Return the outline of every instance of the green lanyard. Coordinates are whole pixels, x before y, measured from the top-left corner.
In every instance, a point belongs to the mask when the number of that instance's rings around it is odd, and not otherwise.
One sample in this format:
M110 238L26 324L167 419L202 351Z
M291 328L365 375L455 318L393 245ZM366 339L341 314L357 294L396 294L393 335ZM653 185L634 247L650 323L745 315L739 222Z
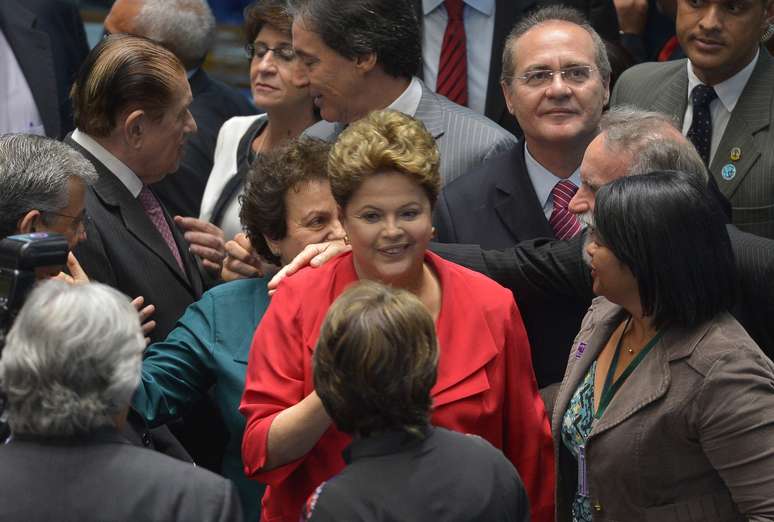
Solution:
M616 350L605 380L603 390L598 409L594 416L597 419L601 418L609 404L618 390L639 364L658 342L663 332L658 332L629 364L619 378L614 383L613 380L618 363L620 355L623 333L621 335L616 346ZM628 325L631 317L629 317L624 326L624 333Z

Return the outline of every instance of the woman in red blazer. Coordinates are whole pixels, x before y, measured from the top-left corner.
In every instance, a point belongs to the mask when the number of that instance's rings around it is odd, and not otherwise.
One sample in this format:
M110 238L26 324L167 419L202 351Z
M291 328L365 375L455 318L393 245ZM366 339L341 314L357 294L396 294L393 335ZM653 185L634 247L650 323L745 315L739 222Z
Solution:
M255 335L249 358L245 390L239 410L248 419L242 446L246 474L269 485L263 500L262 521L297 521L303 503L316 486L345 467L342 452L351 440L334 428L314 390L312 375L312 355L327 308L349 285L360 279L376 280L409 290L419 297L436 320L440 352L437 381L431 392L434 406L431 420L434 425L481 436L503 451L519 472L528 492L533 521L553 520L553 451L548 421L536 385L526 333L512 293L483 276L446 261L425 250L432 236L431 215L439 187L438 154L434 141L419 121L395 111L378 111L350 126L341 134L329 157L330 182L353 250L318 269L308 269L282 282Z

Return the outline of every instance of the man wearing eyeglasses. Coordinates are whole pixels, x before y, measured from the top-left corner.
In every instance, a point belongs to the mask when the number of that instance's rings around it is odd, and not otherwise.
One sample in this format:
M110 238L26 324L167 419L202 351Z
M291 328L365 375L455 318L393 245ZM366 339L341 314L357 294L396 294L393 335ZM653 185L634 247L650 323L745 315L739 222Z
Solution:
M579 169L585 149L595 136L602 111L609 95L610 66L602 40L579 12L563 7L547 7L523 18L512 30L505 44L501 84L508 108L524 131L524 142L444 187L436 207L434 219L439 241L453 243L476 243L487 249L501 249L510 247L521 241L542 237L569 239L581 231L581 223L566 207L580 185ZM532 308L523 315L534 353L552 353L548 347L572 337L578 326L575 322L564 324L556 317L577 317L581 315L577 304L567 304L568 310L557 310L555 304Z

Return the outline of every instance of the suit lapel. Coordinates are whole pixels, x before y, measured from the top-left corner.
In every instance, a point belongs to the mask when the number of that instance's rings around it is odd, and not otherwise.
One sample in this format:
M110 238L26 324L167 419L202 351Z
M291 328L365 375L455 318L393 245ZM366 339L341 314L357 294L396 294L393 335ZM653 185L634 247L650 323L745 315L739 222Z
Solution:
M687 96L688 80L686 60L681 60L674 66L679 68L674 73L676 79L667 78L665 82L665 87L661 93L655 100L652 110L673 116L681 128L687 104Z
M422 95L414 117L422 122L433 137L436 140L444 134L445 130L443 119L445 112L438 102L436 94L429 90L423 82L421 82L422 91Z
M724 196L731 197L763 152L762 147L772 144L756 143L755 134L770 125L772 101L774 90L774 59L765 50L761 50L757 64L732 114L712 162L710 170ZM742 158L733 163L736 168L736 176L728 182L720 175L724 165L731 163L730 152L736 146L742 151Z
M543 211L539 204L534 188L528 175L524 155L524 146L520 144L511 149L509 165L513 167L512 170L506 169L499 169L491 174L497 177L496 185L497 191L494 204L495 211L506 227L517 240L521 240L535 237L554 237L553 231L545 218Z
M56 89L57 84L50 38L46 33L35 29L36 23L35 15L26 10L22 6L7 0L3 0L0 4L0 25L15 55L28 84L34 100L44 124L45 132L49 136L60 138L61 124L59 116L58 97Z
M64 140L84 155L95 167L99 175L97 183L91 188L104 205L116 209L121 218L126 229L140 242L166 263L172 272L192 290L192 286L188 277L181 269L164 239L149 219L140 203L111 171L88 151L82 147L69 136ZM181 243L185 246L185 242L173 223L170 227L180 250L181 257L185 259L188 255L187 246L181 248ZM169 218L165 210L165 217Z

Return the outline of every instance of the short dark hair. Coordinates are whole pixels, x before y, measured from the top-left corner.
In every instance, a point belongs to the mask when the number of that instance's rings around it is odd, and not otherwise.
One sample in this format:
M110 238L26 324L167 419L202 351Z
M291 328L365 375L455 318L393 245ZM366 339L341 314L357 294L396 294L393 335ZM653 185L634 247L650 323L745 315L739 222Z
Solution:
M429 419L429 412L432 402L430 392L436 380L438 350L434 323L428 311L418 298L404 290L388 287L375 282L364 281L347 290L336 300L327 313L314 354L314 379L315 389L328 413L338 428L343 432L365 436L385 430L401 430L421 438Z
M293 18L301 18L310 29L319 34L325 44L339 54L349 59L373 53L377 55L377 61L388 75L400 78L409 78L416 74L421 65L421 47L420 26L413 4L406 0L290 0Z
M596 195L594 221L597 235L602 244L611 250L620 261L630 269L637 281L643 313L651 318L655 328L695 326L732 307L736 290L736 267L730 241L721 215L716 211L706 186L697 176L677 171L657 171L646 174L622 177L600 188Z
M251 44L254 42L260 32L265 26L269 26L284 34L291 35L292 19L287 9L287 0L257 0L244 8L244 28L246 43Z
M302 182L327 179L326 168L330 144L320 140L308 137L301 137L259 155L247 174L246 186L244 192L240 197L240 220L248 238L256 252L268 261L279 265L281 259L271 251L264 235L273 240L282 240L287 234L287 212L285 194Z
M114 34L102 39L87 56L79 71L71 90L71 97L76 127L87 134L97 137L104 137L110 134L117 124L117 118L123 110L135 105L145 110L149 117L155 120L161 119L166 111L172 106L175 94L176 83L180 78L185 79L185 70L178 57L161 45L147 38L122 34Z

